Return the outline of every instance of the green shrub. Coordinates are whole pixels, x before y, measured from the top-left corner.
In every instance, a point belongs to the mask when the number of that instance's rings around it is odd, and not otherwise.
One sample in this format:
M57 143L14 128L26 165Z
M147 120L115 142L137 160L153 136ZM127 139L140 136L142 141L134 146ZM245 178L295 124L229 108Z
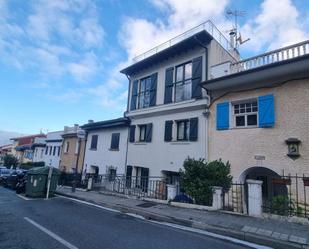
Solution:
M271 209L272 213L280 215L288 215L294 212L294 203L285 195L278 195L274 197L273 197L271 201Z
M18 160L15 156L8 154L6 156L5 154L2 158L4 166L8 167L9 169L12 165L15 169L18 164Z
M184 161L183 169L180 170L180 174L181 186L186 194L190 195L194 199L197 204L204 205L212 206L213 186L218 186L223 187L223 191L228 191L232 183L232 177L230 174L230 165L228 161L226 164L219 160L214 161L207 163L202 159L197 160L189 158Z

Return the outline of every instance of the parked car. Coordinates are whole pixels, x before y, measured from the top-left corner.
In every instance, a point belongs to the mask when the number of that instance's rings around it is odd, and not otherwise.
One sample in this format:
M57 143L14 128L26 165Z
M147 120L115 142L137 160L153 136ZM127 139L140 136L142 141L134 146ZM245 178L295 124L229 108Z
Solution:
M0 170L0 184L3 184L4 180L9 176L10 176L11 172L12 172L11 170L6 168L7 167L1 167Z
M4 178L3 185L6 187L10 188L14 190L16 189L16 184L17 186L18 181L24 177L27 171L23 170L13 170L10 175Z

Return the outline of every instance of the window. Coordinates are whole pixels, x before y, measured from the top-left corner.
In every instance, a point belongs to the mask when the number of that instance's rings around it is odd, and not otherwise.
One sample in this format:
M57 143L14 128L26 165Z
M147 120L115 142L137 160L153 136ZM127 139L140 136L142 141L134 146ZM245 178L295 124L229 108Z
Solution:
M180 120L182 121L177 121L177 140L180 141L184 141L189 139L189 120Z
M48 153L48 146L46 146L45 153L46 156Z
M69 151L69 144L70 146L69 141L66 141L64 151L64 153L68 153Z
M139 125L140 132L139 135L139 141L141 142L145 142L146 140L146 127L148 126L144 125Z
M91 149L92 150L96 150L97 149L98 135L92 135L91 142L90 150Z
M110 149L113 150L119 150L119 143L120 137L120 133L112 133L111 140L111 145Z
M51 146L48 147L50 148L49 155L53 154L52 153L52 151L53 147Z
M61 146L58 146L58 156L60 156L60 154Z
M56 146L54 146L53 149L53 156L57 155L56 154Z
M253 101L249 101L240 103L236 103L233 105L234 123L235 127L252 127L257 126L257 122L258 118L257 116L258 112L258 107L257 102L258 101L254 100Z
M110 168L108 172L108 177L109 181L114 181L116 178L116 169Z
M80 145L80 140L78 140L76 141L75 154L78 154Z
M147 77L140 80L138 96L138 108L145 108L150 106L150 100L151 82L151 77Z
M190 62L176 67L175 86L175 96L174 101L177 102L185 100L191 99L192 79L192 62Z

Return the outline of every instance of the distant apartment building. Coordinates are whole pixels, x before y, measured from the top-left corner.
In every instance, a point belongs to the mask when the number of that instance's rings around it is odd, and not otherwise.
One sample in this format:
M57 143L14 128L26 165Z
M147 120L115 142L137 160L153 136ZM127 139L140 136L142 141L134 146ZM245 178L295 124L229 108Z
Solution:
M229 43L210 21L200 26L170 40L135 58L132 64L120 71L129 78L129 96L127 109L125 116L130 119L128 153L126 165L126 177L144 177L153 176L166 177L172 181L177 178L179 170L183 165L184 160L188 157L199 159L200 158L209 159L207 146L208 128L207 107L209 103L207 92L201 88L201 82L210 79L210 70L212 66L227 61L237 61L237 53L224 49L224 45Z
M57 131L55 132L51 132L47 133L45 142L46 142L45 146L45 150L43 154L43 162L44 160L46 166L50 166L52 167L59 168L60 158L61 149L62 143L62 137L63 131Z
M66 126L64 127L64 131L62 135L62 147L60 159L60 165L59 169L64 172L69 173L75 173L77 168L77 173L81 173L82 171L84 161L85 147L85 139L87 138L79 138L78 134L84 131L77 125L77 124L72 127L68 127Z
M89 123L82 126L81 128L87 132L87 140L85 149L84 168L84 173L91 174L96 176L104 174L109 175L113 177L119 174L124 175L125 173L127 156L128 134L128 128L130 123L129 119L125 118L119 118L115 119L97 122L90 121Z
M16 156L20 163L24 163L31 162L33 161L34 153L34 148L33 146L35 142L35 139L40 138L44 138L47 136L44 134L38 134L34 135L25 136L13 138L10 139L13 141L12 153L15 157Z

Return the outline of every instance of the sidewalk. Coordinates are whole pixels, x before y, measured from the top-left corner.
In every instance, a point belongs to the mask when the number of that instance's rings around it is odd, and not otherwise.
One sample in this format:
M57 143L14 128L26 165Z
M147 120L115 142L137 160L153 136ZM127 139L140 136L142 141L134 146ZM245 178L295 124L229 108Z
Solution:
M71 188L65 187L58 187L57 194L97 204L102 206L119 210L125 213L132 213L143 216L147 219L178 224L188 226L205 230L219 234L226 235L251 242L263 244L276 248L305 248L309 249L309 226L295 223L272 219L260 218L256 218L243 215L232 214L224 212L213 211L209 211L181 208L159 203L118 196L104 194L99 192L92 191L88 192L78 190L74 193L71 192Z

